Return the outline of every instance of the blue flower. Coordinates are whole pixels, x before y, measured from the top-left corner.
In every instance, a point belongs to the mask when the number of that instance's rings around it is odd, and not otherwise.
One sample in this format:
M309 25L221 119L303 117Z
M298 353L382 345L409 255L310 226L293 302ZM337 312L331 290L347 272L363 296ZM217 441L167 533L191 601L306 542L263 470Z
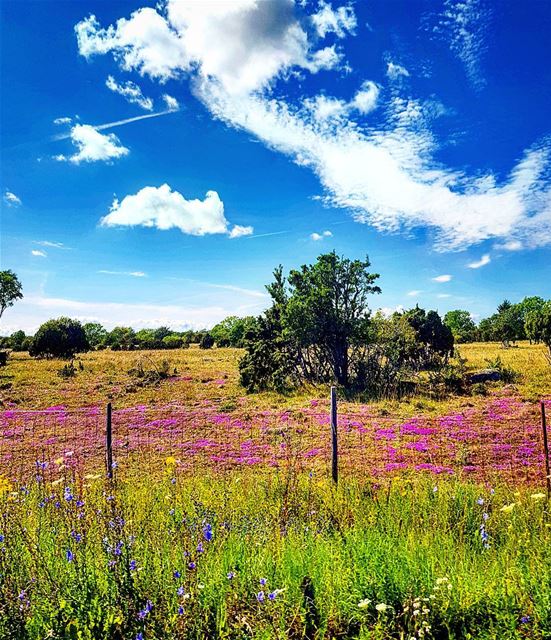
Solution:
M181 573L177 570L175 570L173 574L173 576L175 579L179 579L181 577Z
M143 634L144 633L140 632L136 635L136 639L134 640L143 640Z
M484 503L484 499L480 497L481 498L478 498L476 502L477 502L478 505L482 506Z
M181 604L178 608L178 613L179 615L183 615L184 611L183 605L182 607Z
M189 562L188 564L188 568L192 570L196 568L196 563L194 562Z
M208 523L203 527L203 534L206 541L209 542L213 539L213 536L212 525Z
M236 575L237 574L233 571L229 571L231 572L228 572L227 577L228 580L232 580Z
M199 542L197 546L197 552L199 553L203 553L204 550L202 542Z
M258 602L264 602L265 598L265 596L264 591L261 591L257 593L256 598Z
M275 591L268 594L268 598L272 601L274 601L275 600L277 596L277 591L276 593Z
M5 539L3 534L0 534L0 543L4 542Z
M135 571L137 568L137 564L136 560L132 559L131 561L130 559L129 567L130 571Z
M183 586L179 586L177 590L177 595L179 596L183 596L185 594L185 590Z
M530 616L526 615L522 617L521 618L520 620L521 624L527 624L530 622L531 618Z
M259 582L261 586L265 586L267 582L266 578L261 578L259 581Z
M72 562L74 556L71 550L69 548L66 552L66 558L67 562Z

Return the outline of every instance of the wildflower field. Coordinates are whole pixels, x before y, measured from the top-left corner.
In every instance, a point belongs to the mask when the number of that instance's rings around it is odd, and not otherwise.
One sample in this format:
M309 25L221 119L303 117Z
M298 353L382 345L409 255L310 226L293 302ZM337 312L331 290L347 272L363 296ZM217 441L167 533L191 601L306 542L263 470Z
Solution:
M501 350L498 345L466 345L460 348L471 369L499 356L522 376L514 385L490 384L484 394L438 398L415 396L399 401L341 402L339 409L340 479L335 487L329 476L329 411L326 388L309 388L287 398L272 394L244 395L237 381L237 349L147 354L147 361L170 360L170 376L148 385L129 374L140 354L97 352L85 355L73 378L57 374L63 363L16 355L1 372L0 454L0 638L156 639L165 638L356 638L420 640L424 638L551 638L551 520L547 498L539 399L543 397L551 414L551 370L540 347L522 343L517 349ZM113 403L113 480L107 479L105 463L105 403Z

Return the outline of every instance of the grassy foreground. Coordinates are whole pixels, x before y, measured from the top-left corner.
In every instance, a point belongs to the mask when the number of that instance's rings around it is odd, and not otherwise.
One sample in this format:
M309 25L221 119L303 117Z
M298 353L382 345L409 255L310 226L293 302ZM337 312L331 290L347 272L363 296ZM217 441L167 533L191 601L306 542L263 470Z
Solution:
M154 485L147 480L111 486L98 476L46 485L39 477L26 487L16 487L3 480L0 528L0 637L4 639L53 638L154 640L164 638L347 638L372 639L475 638L480 639L551 638L551 532L544 494L460 483L453 480L388 480L379 485L346 483L335 490L326 479L289 474L261 476L248 473L186 479L177 475L173 458L167 458L165 475Z

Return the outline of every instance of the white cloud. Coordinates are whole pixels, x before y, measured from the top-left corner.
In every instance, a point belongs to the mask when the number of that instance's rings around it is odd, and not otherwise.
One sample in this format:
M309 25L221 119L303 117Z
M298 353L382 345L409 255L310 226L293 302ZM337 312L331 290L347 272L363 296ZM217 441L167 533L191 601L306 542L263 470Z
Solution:
M440 283L444 283L448 282L452 280L452 276L448 274L444 274L432 278L433 281L436 282Z
M286 73L293 67L301 67L313 72L335 66L340 58L333 46L312 52L306 32L294 17L294 0L280 0L276 2L257 2L253 0L235 0L225 3L214 0L205 0L201 2L169 0L166 5L166 18L151 8L142 8L132 13L129 19L120 18L115 25L105 29L101 28L95 16L90 16L75 26L80 54L86 57L112 52L125 70L134 70L163 82L195 69L205 78L216 78L229 94L245 94L267 86L277 77Z
M6 190L4 194L3 199L4 201L7 206L20 206L22 203L21 199L16 195L8 190Z
M467 266L472 269L477 269L482 267L490 263L491 259L489 254L485 254L479 259L481 260L470 262Z
M53 123L56 125L69 124L72 122L72 118L70 117L61 117L54 119Z
M520 241L516 240L512 240L502 243L498 243L494 245L494 249L498 250L513 251L519 251L523 249L523 245Z
M234 225L228 234L231 239L245 236L249 236L253 234L254 230L253 226L248 226Z
M31 255L37 257L47 257L47 255L44 251L40 250L31 250Z
M147 277L147 273L140 271L118 271L104 270L100 270L97 272L101 274L114 275L128 276L135 277L141 277L139 278Z
M101 225L106 226L137 226L152 227L162 230L177 228L186 234L200 236L208 234L227 234L233 237L248 235L253 231L252 227L241 227L237 225L230 230L228 221L224 214L224 205L216 191L208 191L204 200L188 200L180 193L171 189L166 183L158 187L145 187L133 195L128 195L120 202L115 199L108 214L101 219Z
M178 100L172 96L168 94L163 94L163 99L168 110L172 111L176 111L179 110L180 106Z
M33 243L42 246L52 248L66 248L64 244L59 242L43 241L33 241Z
M77 165L83 162L108 161L122 157L128 154L129 150L125 147L121 145L115 134L102 134L97 129L90 125L84 124L85 125L77 124L71 130L70 136L72 141L79 151L68 158L62 154L53 157L59 161L69 161Z
M551 244L551 191L548 180L550 143L546 140L528 149L504 179L490 172L474 177L462 169L447 168L435 156L439 148L433 132L432 122L446 111L435 100L423 101L390 95L386 98L384 123L365 127L352 118L358 113L339 98L303 97L294 104L283 98L276 82L298 72L316 72L324 65L336 65L340 54L334 47L315 52L289 0L266 2L243 0L227 3L168 0L165 15L148 8L133 13L129 20L119 20L116 25L102 30L94 17L77 24L80 51L84 56L112 52L123 68L131 68L162 81L183 73L189 74L192 90L215 117L256 137L272 149L286 154L300 165L307 166L317 175L333 205L351 210L355 220L389 233L425 226L436 232L435 245L438 250L459 250L486 240L514 238L528 247ZM367 100L368 109L382 98L371 84L371 100ZM396 64L391 62L390 73L405 75Z
M443 293L439 294L437 294L437 298L443 299L451 297L451 294Z
M412 290L408 292L407 291L407 296L414 297L415 297L421 294L423 292L420 290Z
M390 60L387 64L386 74L391 80L395 80L401 77L409 77L410 75L409 71L404 67L391 61Z
M335 11L330 4L322 0L319 5L319 11L311 16L311 19L319 36L323 38L329 33L334 33L339 38L345 37L346 33L353 33L357 25L356 17L352 5L342 6Z
M153 107L153 99L144 96L140 87L136 84L130 81L127 81L121 84L116 82L113 76L109 75L106 81L106 85L108 89L123 96L129 103L136 104L145 110L152 111Z
M304 101L304 106L318 123L324 123L327 121L349 117L351 113L356 112L365 115L375 109L377 105L380 90L376 83L369 81L365 81L350 101L346 101L333 97L329 97L322 94L317 95Z
M315 241L319 241L323 240L324 237L332 237L332 232L328 230L326 230L321 233L322 234L315 232L310 235L311 239Z
M442 13L436 17L436 23L429 28L437 37L444 38L449 44L450 49L463 64L465 68L466 74L474 88L478 89L484 86L486 82L481 72L480 61L487 48L486 41L486 33L490 19L490 12L488 4L479 0L445 0Z
M82 322L97 321L109 329L115 326L131 326L135 328L155 328L161 326L168 326L175 330L198 329L212 326L230 315L244 315L261 312L269 299L265 297L257 299L251 307L251 299L244 299L245 293L231 289L226 295L222 290L217 294L215 303L198 306L174 304L168 305L144 303L129 303L105 301L86 301L28 294L16 305L6 311L3 317L3 331L8 334L20 328L32 334L44 322L52 317L65 316L76 318ZM218 302L223 298L223 303Z

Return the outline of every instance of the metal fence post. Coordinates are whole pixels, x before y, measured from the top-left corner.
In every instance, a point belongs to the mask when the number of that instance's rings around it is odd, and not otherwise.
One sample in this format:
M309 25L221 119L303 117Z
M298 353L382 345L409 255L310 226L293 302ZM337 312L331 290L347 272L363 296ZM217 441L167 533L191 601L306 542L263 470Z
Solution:
M332 453L331 460L332 480L336 485L338 482L338 448L337 425L337 404L336 387L332 386L330 399L331 403L331 431Z
M112 480L113 474L113 466L112 443L112 407L111 403L107 403L106 420L106 457L107 477Z
M542 399L540 403L541 411L541 420L543 435L544 452L546 477L547 495L548 499L551 498L551 476L549 454L549 450L547 428L546 420L545 403Z

